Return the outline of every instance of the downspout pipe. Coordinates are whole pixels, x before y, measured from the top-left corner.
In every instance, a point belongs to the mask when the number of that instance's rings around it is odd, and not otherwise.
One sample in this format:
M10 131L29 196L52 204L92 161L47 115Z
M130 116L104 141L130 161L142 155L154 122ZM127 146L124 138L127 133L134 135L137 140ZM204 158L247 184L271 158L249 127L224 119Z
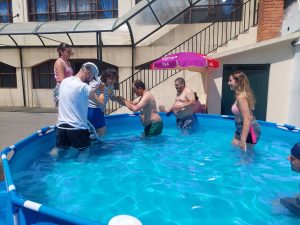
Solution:
M19 47L19 55L20 61L21 77L22 87L23 103L24 107L27 107L26 98L25 86L24 81L24 73L23 60L22 47Z
M293 67L291 81L289 91L288 114L287 123L290 124L300 127L300 116L299 112L300 106L300 94L299 96L300 88L300 38L297 39L290 44L294 47L295 51L293 62Z
M100 66L102 65L103 58L102 53L103 48L102 37L102 33L100 32L96 32L96 37L97 53L97 63L100 70Z

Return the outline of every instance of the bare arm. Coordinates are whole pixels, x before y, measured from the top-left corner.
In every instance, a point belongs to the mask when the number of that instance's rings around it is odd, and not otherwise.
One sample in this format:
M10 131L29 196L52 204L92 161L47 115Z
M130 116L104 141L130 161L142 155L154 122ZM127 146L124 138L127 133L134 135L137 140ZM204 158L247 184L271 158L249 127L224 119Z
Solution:
M104 92L104 86L101 82L101 84L97 84L99 85L94 88L96 89L92 89L90 93L89 98L93 101L95 101L100 104L104 104L104 95L103 90ZM98 96L96 93L97 89L98 91L99 89L101 94Z
M121 105L125 106L125 101L126 101L131 104L135 105L139 103L137 102L127 100L121 96L115 96L116 101Z
M247 99L247 97L243 94L242 94L237 97L237 104L241 114L243 118L243 126L241 135L241 139L239 145L241 148L245 149L246 145L246 140L249 133L251 121L251 113Z
M58 79L57 80L60 84L65 77L64 70L65 72L65 62L64 64L63 60L57 59L59 60L56 60L54 67Z
M147 95L144 96L143 95L138 103L137 103L126 100L124 102L128 109L129 109L134 112L140 111L142 109L147 105L149 100L149 96Z

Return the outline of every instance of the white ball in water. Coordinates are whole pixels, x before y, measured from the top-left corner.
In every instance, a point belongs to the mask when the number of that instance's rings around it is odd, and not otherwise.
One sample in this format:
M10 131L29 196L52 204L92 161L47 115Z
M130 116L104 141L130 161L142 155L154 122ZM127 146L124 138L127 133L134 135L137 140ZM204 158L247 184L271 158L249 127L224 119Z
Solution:
M110 220L108 224L109 225L142 225L142 223L136 218L132 216L128 215L119 215L117 216L116 216L111 219Z

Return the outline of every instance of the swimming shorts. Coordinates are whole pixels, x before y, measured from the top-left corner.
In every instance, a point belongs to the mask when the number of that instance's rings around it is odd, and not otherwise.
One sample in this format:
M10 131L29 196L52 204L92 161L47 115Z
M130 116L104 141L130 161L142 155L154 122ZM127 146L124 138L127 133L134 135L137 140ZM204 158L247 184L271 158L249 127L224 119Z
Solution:
M198 124L198 120L196 116L197 115L192 115L179 119L176 120L177 124L177 127L183 129L190 129L195 128Z
M97 129L101 128L105 126L105 121L104 114L100 108L93 108L89 107L88 110L88 118L89 122L93 125L95 129Z
M295 214L300 215L300 201L299 197L285 197L280 199L280 203L284 206L290 211Z
M145 137L149 137L156 136L161 134L163 129L163 122L161 121L156 121L158 122L153 122L145 127L144 129L144 133Z
M246 143L255 144L256 144L261 134L261 132L260 127L258 123L254 118L251 122L249 133L246 140ZM236 120L236 127L235 138L236 140L240 140L241 138L242 129L243 125L243 122L237 122Z
M62 148L66 148L73 147L79 149L84 149L90 146L90 141L89 134L90 136L89 130L85 129L77 129L68 124L64 123L66 124L60 124L58 127L57 135L56 140L56 147Z

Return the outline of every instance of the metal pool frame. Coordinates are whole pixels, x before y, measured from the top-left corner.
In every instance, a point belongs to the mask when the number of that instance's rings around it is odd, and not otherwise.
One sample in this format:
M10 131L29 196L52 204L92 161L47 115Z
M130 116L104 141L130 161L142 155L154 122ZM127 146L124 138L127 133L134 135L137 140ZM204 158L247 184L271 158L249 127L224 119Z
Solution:
M17 152L29 144L42 137L53 135L56 128L55 126L49 126L39 130L35 133L15 144L2 150L1 155L4 171L6 188L7 210L6 216L12 218L6 218L7 225L39 224L56 225L54 224L75 225L104 225L104 224L64 212L23 198L17 193L12 177L9 162L7 156L11 151ZM259 121L262 126L275 127L293 132L300 132L300 128L290 125ZM197 117L205 117L213 119L233 119L233 116L219 115L208 115L198 114ZM120 114L118 115L114 115L106 116L109 118L117 118L137 116L139 114ZM159 113L164 117L165 113Z

